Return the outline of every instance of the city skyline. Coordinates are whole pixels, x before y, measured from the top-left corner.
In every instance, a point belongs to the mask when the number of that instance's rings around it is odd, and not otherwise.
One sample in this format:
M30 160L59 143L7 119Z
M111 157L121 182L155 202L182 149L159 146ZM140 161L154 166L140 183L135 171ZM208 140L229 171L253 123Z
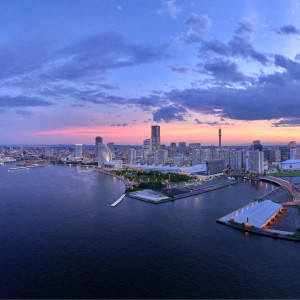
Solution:
M2 68L0 102L1 127L0 134L2 144L73 144L77 143L92 144L94 137L99 135L118 144L141 144L144 138L149 138L149 125L159 125L163 128L161 144L181 141L183 136L188 143L200 141L203 145L218 144L215 134L220 125L224 133L221 145L245 145L258 138L265 144L285 144L292 140L297 140L300 123L300 112L298 96L300 85L299 39L300 29L299 13L300 7L297 1L272 1L272 6L278 13L270 12L268 3L263 1L212 1L166 0L142 1L105 0L73 1L71 6L69 1L3 1L0 22L3 29L0 60Z

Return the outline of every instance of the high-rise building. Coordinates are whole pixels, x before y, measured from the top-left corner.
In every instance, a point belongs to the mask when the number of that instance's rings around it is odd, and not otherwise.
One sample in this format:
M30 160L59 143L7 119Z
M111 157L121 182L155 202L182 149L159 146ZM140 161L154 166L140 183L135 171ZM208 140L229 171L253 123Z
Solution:
M192 155L192 165L196 165L201 163L201 153L200 149L196 149L198 148L194 149L193 148Z
M178 145L178 152L181 154L185 155L186 153L186 143L184 142L179 142Z
M176 143L172 142L170 145L170 157L172 157L176 155L177 147L176 148Z
M260 140L255 140L251 146L251 149L252 151L257 150L262 151L263 148L260 142Z
M242 151L236 151L234 150L230 152L230 166L232 170L241 170L242 168Z
M75 147L75 152L74 156L80 158L82 157L82 144L76 144Z
M132 148L131 147L128 151L128 161L130 164L134 164L136 161L136 150Z
M103 141L102 137L99 136L95 138L95 155L98 156L98 144L104 143L103 142Z
M221 126L218 130L219 142L219 149L221 149L221 141L222 131Z
M152 140L150 139L145 139L143 142L143 148L144 150L148 150L150 153L152 150Z
M296 148L297 146L296 141L292 141L288 143L288 147L291 149L292 148Z
M162 149L155 151L155 165L165 165L168 157L168 151L163 149Z
M281 160L281 151L278 149L270 149L272 150L268 150L268 163L271 164L275 162L280 162Z
M107 145L113 155L115 151L114 142L110 142L108 143L107 144Z
M248 167L247 171L258 174L263 174L264 172L264 153L263 151L255 150L253 151L249 151L248 163Z
M299 148L291 148L290 151L290 159L298 159L299 157Z
M156 125L152 125L154 126L151 126L151 134L152 146L152 150L154 153L157 149L158 151L160 147L160 126Z

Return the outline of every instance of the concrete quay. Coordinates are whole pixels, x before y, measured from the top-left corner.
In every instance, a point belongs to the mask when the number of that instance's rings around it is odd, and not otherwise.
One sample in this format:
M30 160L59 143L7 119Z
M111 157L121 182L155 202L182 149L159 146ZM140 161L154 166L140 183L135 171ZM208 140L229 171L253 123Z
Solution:
M239 182L233 181L227 181L229 182L225 182L217 184L204 187L197 188L193 188L190 192L181 194L174 196L174 198L162 199L163 200L154 201L149 199L145 199L137 196L138 195L132 195L129 193L128 197L147 202L157 204L173 201L189 197L200 194L209 192L215 190L223 188L237 183Z

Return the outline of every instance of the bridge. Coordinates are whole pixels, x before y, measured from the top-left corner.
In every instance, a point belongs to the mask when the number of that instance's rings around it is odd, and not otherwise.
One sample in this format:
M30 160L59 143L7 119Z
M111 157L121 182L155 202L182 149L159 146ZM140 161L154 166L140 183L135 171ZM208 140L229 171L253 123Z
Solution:
M286 190L289 194L292 200L292 201L287 202L281 204L285 205L300 205L300 193L297 189L297 188L294 184L287 181L281 178L268 176L260 176L259 179L279 186Z

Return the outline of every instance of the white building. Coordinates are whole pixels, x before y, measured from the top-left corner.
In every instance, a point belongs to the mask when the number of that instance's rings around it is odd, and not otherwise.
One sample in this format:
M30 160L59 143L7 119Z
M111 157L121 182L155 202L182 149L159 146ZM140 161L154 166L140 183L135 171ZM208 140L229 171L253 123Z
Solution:
M243 210L233 217L234 222L241 224L245 223L243 224L250 226L261 228L268 224L276 215L282 209L282 205L273 202L269 200L265 200L267 201L258 202L254 202L249 205L245 210Z
M105 166L103 167L109 169L118 170L122 169L122 160L112 160L114 161L104 162L103 166Z
M132 148L131 147L128 151L128 161L130 164L134 164L136 161L136 150Z
M112 154L110 150L107 146L102 143L99 143L98 146L98 166L102 165L106 162L108 162L112 160Z
M284 171L300 171L300 160L298 159L292 159L288 160L281 162L281 170Z
M74 157L81 158L82 156L82 144L76 144L75 147L75 152Z

